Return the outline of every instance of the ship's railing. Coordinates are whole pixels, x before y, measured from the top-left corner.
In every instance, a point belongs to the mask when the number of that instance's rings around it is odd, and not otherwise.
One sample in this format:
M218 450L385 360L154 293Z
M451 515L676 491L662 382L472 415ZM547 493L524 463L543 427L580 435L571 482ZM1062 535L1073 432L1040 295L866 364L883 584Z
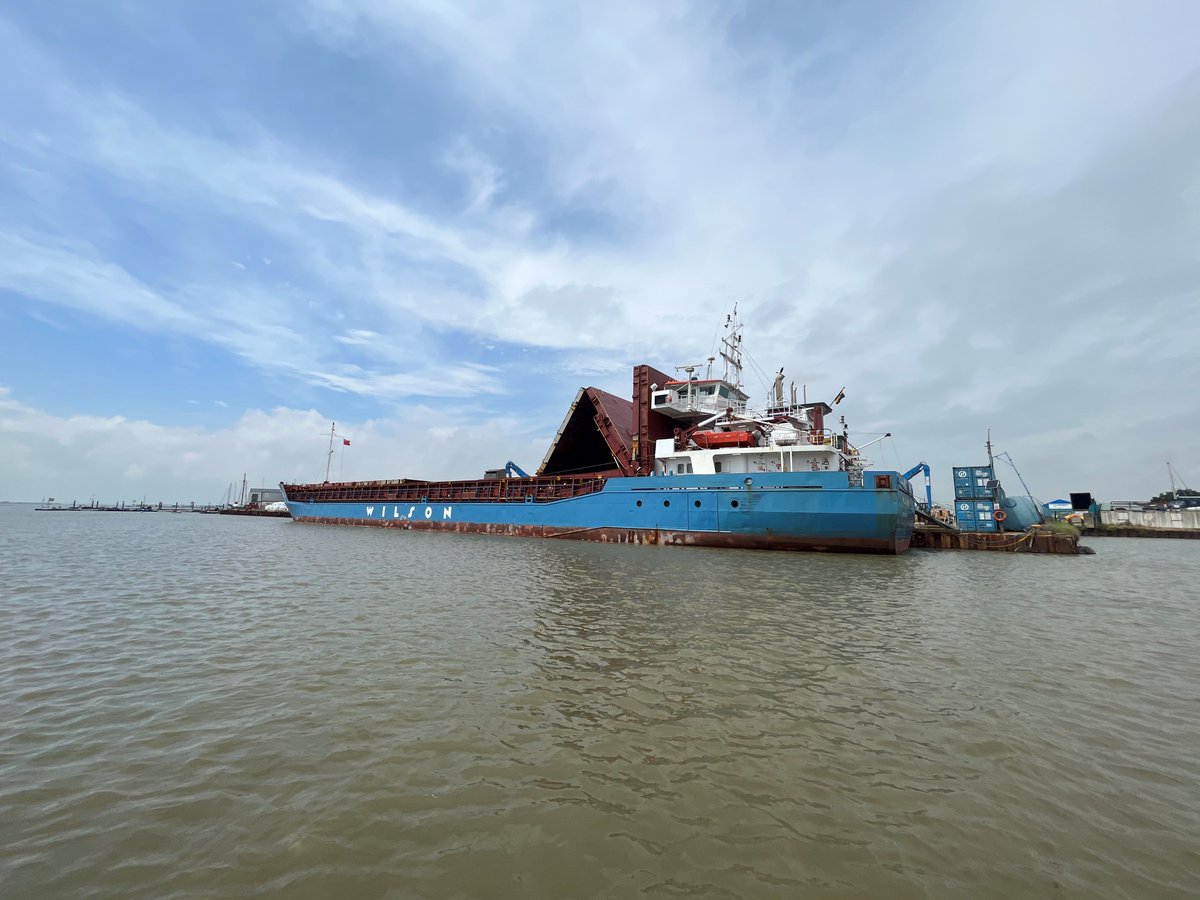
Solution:
M671 412L710 414L717 414L732 410L735 416L743 414L747 409L745 401L739 398L694 392L689 396L686 389L673 388L656 391L651 395L651 410L667 414Z
M853 453L852 449L842 434L824 429L802 432L797 442L793 444L782 444L776 445L776 449L811 449L815 448L839 450L848 453Z
M289 500L299 502L388 502L403 503L462 502L542 502L586 495L602 489L606 480L604 476L538 476L530 478L485 479L465 481L415 481L409 480L326 483L284 486Z
M742 413L745 409L745 404L728 399L694 395L689 401L686 395L682 396L673 395L666 399L660 395L668 392L661 392L652 407L656 411L672 410L682 412L694 412L715 414L724 412L728 409L732 409L735 415Z
M773 445L769 447L758 447L754 449L770 449L771 451L812 449L817 447L838 450L852 455L857 452L847 441L843 434L826 429L803 431L795 444ZM690 438L691 430L676 429L674 448L676 452L681 452L687 449Z
M848 450L849 446L843 434L827 429L815 429L806 433L801 443L807 442L812 445L824 445L836 450Z

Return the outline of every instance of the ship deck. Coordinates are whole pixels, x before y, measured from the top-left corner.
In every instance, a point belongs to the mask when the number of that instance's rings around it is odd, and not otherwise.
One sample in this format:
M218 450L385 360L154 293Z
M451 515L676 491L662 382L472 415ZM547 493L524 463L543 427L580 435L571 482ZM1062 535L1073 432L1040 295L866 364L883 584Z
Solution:
M585 476L538 476L521 478L439 481L426 481L406 479L394 480L282 485L288 499L297 502L336 502L343 501L417 503L440 502L543 502L566 499L591 494L602 490L607 479L606 474L589 474Z

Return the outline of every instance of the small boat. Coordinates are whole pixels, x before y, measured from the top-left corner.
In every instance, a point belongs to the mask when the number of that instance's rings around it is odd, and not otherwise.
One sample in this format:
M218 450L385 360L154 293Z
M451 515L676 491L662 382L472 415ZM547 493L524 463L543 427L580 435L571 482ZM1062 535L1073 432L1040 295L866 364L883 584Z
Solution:
M754 443L754 436L751 431L700 431L692 434L691 438L698 447L705 449L715 449L741 447L751 447Z

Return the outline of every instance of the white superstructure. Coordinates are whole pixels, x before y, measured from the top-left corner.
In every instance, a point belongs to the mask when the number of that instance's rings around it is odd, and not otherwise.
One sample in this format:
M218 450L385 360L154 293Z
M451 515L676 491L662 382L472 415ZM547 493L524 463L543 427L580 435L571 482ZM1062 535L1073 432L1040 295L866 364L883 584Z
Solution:
M699 378L695 373L699 365L679 366L686 378L652 386L651 408L678 421L675 437L657 440L655 447L655 475L836 471L862 472L866 462L848 441L843 420L841 434L825 428L825 417L834 411L829 404L798 402L794 383L787 398L784 394L782 368L777 375L764 411L752 410L742 384L741 324L735 311L728 317L720 355L724 363L723 378L712 378L713 357L709 357L707 377Z
M780 416L780 422L744 420L700 426L705 430L693 429L681 430L677 437L658 440L655 447L655 475L772 472L845 471L857 465L859 457L843 436L809 428L787 416Z

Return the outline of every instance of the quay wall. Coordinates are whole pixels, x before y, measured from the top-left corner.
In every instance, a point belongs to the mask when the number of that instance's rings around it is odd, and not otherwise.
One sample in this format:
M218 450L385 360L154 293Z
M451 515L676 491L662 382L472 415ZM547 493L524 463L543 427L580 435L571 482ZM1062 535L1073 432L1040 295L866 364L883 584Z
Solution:
M1180 510L1102 510L1101 521L1102 525L1129 526L1137 528L1186 529L1200 529L1200 507Z

